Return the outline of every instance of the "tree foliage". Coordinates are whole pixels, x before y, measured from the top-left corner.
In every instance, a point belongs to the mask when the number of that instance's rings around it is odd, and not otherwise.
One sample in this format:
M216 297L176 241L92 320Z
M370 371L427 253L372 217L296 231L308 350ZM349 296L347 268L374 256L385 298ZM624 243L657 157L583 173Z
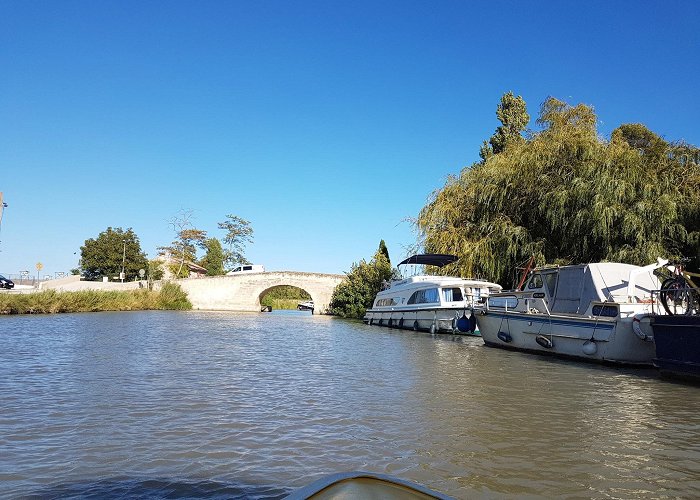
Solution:
M253 239L253 231L249 221L234 215L230 214L226 216L226 220L218 223L218 228L227 231L222 241L229 246L227 251L226 260L229 266L233 267L237 265L251 264L244 256L246 243L252 243Z
M383 239L380 242L378 251L382 253L386 257L387 263L388 261L390 265L392 263L391 262L388 249Z
M395 277L394 272L387 257L380 247L369 263L363 259L358 263L354 263L344 279L336 288L333 293L329 307L331 314L351 318L362 318L367 310L371 306L376 295L382 288L383 284Z
M485 140L480 150L480 156L484 161L494 154L502 153L509 145L516 145L521 144L525 141L521 134L526 128L530 120L529 114L527 113L526 104L521 96L515 97L512 92L508 92L502 96L501 101L497 108L496 115L501 123L487 143Z
M175 232L175 238L170 246L159 247L158 249L161 254L167 255L176 260L170 265L170 269L173 275L179 278L188 277L189 271L185 264L187 262L195 262L196 256L197 248L205 248L205 243L207 236L207 232L196 228L192 225L193 210L182 210L170 220L170 224Z
M450 177L443 188L435 192L420 213L416 223L425 251L440 253L453 253L461 257L457 263L443 268L443 272L483 277L510 287L513 269L534 254L539 264L614 261L646 265L660 256L698 255L700 251L700 189L699 149L693 146L667 142L641 124L625 124L616 129L608 142L599 137L596 127L597 118L592 107L581 104L573 106L549 97L542 105L538 121L542 130L521 141L507 141L503 149L464 169L459 176Z
M204 245L206 249L206 253L199 263L199 265L207 269L207 276L219 276L225 274L224 265L225 257L226 257L220 241L216 238L210 238L204 241Z
M147 268L147 261L145 255L141 249L139 239L130 227L125 231L121 228L113 228L109 227L95 238L87 239L81 249L81 267L83 275L89 280L98 280L104 277L111 277L118 276L122 270L124 264L125 280L129 281L136 279L139 270Z

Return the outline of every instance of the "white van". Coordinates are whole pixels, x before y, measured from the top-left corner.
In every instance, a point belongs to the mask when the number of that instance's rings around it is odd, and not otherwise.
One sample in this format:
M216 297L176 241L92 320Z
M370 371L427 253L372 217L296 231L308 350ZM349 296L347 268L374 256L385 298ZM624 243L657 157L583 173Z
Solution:
M263 265L256 265L249 264L245 265L239 265L232 270L225 274L230 275L235 275L243 273L258 273L265 272L265 269Z

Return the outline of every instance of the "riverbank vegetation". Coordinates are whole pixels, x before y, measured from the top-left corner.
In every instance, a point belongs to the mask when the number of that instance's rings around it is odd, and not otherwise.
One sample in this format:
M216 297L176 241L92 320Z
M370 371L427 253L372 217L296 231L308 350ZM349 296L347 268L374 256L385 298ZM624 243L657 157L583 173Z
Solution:
M359 319L363 317L367 309L370 308L377 293L393 278L397 277L391 265L387 248L383 240L382 240L377 251L371 260L367 263L364 259L357 263L353 263L350 271L334 291L329 305L330 313L342 317Z
M261 306L269 306L274 310L286 310L297 309L299 302L311 300L311 296L304 290L293 286L280 286L270 289L261 299Z
M496 113L501 125L480 150L481 160L449 178L443 188L435 192L416 220L420 243L426 252L457 254L460 260L442 269L441 273L485 278L510 287L515 266L534 256L538 264L553 263L558 264L613 261L644 265L655 261L657 257L696 256L695 267L700 259L700 148L681 142L668 142L641 124L624 124L615 129L607 141L597 131L598 119L592 107L582 104L572 106L554 98L548 98L541 107L538 123L542 130L535 132L525 130L529 119L524 101L508 92L503 97Z
M120 311L155 310L187 310L193 308L186 295L179 285L171 283L164 283L160 290L156 291L144 289L124 291L108 291L90 290L70 292L62 292L51 290L33 293L6 293L0 294L0 314L33 314Z

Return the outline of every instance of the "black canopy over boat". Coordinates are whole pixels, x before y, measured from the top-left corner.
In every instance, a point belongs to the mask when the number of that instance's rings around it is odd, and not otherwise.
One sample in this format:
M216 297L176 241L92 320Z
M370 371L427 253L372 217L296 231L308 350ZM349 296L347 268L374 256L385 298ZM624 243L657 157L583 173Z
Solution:
M407 264L430 265L438 267L442 267L448 264L455 262L458 258L457 256L446 254L416 254L399 263L398 266Z

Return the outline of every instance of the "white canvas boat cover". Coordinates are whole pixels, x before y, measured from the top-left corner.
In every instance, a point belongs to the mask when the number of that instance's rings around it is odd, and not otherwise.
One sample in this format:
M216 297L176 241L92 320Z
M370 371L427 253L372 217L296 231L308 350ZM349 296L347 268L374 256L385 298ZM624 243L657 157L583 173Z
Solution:
M551 312L583 314L592 301L602 301L611 300L619 302L627 300L627 289L631 271L640 269L639 266L617 263L596 263L584 265L563 267L559 269L557 286L554 299L551 306ZM635 296L639 299L652 296L650 291L660 289L658 279L651 270L635 276Z

